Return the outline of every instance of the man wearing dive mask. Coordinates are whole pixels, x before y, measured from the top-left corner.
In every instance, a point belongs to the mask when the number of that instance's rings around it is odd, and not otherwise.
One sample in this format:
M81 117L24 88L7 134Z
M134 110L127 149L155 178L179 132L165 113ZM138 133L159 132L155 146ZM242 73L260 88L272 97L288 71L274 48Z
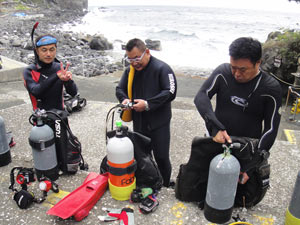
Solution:
M29 93L32 104L34 110L38 108L47 110L52 109L64 110L63 97L63 89L65 88L66 92L72 96L75 96L77 93L77 88L75 83L72 79L72 73L68 71L69 65L68 63L64 69L63 64L56 59L57 44L57 40L54 36L50 35L44 35L37 38L34 44L35 63L30 65L24 70L23 74L24 80L24 84Z
M151 138L151 146L153 151L154 157L164 181L163 185L167 187L174 185L174 182L170 182L171 170L172 170L169 156L170 136L171 106L171 101L175 99L177 89L176 78L171 68L164 62L150 55L150 51L146 46L144 42L139 39L132 39L126 44L127 61L131 64L126 69L116 89L116 95L118 99L122 104L133 103L131 108L132 112L133 127L135 131ZM130 81L130 74L134 74L132 80Z

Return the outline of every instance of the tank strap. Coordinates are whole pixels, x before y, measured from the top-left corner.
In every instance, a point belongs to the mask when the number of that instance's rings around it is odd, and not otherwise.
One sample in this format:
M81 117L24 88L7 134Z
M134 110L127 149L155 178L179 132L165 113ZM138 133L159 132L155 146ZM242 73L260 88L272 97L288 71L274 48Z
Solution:
M130 174L135 172L137 168L137 164L135 160L131 165L125 168L121 168L113 167L107 164L108 166L108 172L113 175L120 176L127 174Z
M29 140L29 144L30 144L32 148L40 150L42 150L42 151L49 147L55 143L55 137L53 137L53 138L47 141L42 141L42 140L38 142L35 142L29 139L27 140Z

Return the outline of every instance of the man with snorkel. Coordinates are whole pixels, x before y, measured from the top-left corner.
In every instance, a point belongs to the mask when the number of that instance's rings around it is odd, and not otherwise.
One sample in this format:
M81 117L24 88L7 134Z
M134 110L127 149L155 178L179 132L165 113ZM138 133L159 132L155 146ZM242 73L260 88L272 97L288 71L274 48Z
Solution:
M50 35L43 35L38 37L33 45L34 49L35 58L35 62L27 67L23 72L24 84L29 93L32 104L34 110L38 108L47 110L52 109L64 110L63 97L63 88L65 88L66 92L72 96L75 96L77 93L77 87L75 83L72 79L72 74L69 70L68 72L69 62L64 69L63 64L56 59L57 45L57 40L54 36ZM38 25L36 24L31 34L33 43L33 36L34 30ZM37 104L39 99L39 105Z

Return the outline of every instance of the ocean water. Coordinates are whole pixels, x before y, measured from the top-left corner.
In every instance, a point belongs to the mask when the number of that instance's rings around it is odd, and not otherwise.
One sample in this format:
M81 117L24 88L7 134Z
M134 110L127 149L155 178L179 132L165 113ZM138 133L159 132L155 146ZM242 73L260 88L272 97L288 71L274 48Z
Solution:
M101 34L114 44L114 48L113 53L118 56L123 56L125 52L121 48L121 44L125 44L129 39L137 37L143 40L147 39L160 40L162 47L162 51L151 51L151 54L163 60L176 69L184 69L188 68L193 69L209 70L214 68L221 63L229 61L228 48L231 42L239 37L246 36L250 36L257 39L262 42L265 42L269 33L274 31L286 29L300 29L300 13L275 12L254 10L217 8L170 6L122 6L100 7L95 6L90 8L88 13L82 19L81 23L75 25L67 24L62 29L94 35L95 34Z

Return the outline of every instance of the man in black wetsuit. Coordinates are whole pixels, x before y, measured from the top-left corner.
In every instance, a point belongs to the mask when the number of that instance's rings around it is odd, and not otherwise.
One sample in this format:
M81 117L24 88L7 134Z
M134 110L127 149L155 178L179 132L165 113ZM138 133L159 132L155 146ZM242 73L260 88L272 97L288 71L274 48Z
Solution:
M167 187L175 185L170 181L171 171L172 170L169 156L170 136L171 105L171 101L175 99L177 89L176 78L171 68L165 63L151 55L144 42L139 39L131 39L126 46L127 60L131 66L126 69L116 89L116 95L118 99L122 104L126 104L130 101L128 95L128 78L130 71L134 69L134 76L132 86L132 99L134 103L132 110L133 127L135 131L143 134L151 138L152 142L152 147L155 159L163 178L163 185Z
M72 73L68 70L69 64L64 68L62 63L60 63L56 60L57 40L54 36L50 35L45 35L37 38L35 44L35 63L28 66L23 72L24 84L29 93L32 104L34 111L38 107L46 110L53 109L64 110L63 97L63 87L65 87L66 92L72 96L75 96L77 93L77 88L75 83L72 79ZM38 106L38 100L40 100L40 105Z
M280 111L282 98L281 87L279 83L271 76L260 70L262 50L261 45L258 41L251 38L244 37L234 40L229 48L230 62L218 66L204 83L195 97L194 102L198 110L205 122L208 132L212 136L214 141L220 143L231 142L230 136L246 137L259 139L258 148L258 152L264 157L269 154L269 151L275 141L280 121ZM216 94L216 107L214 112L210 99ZM242 183L246 183L249 178L247 171L242 173L243 176Z

